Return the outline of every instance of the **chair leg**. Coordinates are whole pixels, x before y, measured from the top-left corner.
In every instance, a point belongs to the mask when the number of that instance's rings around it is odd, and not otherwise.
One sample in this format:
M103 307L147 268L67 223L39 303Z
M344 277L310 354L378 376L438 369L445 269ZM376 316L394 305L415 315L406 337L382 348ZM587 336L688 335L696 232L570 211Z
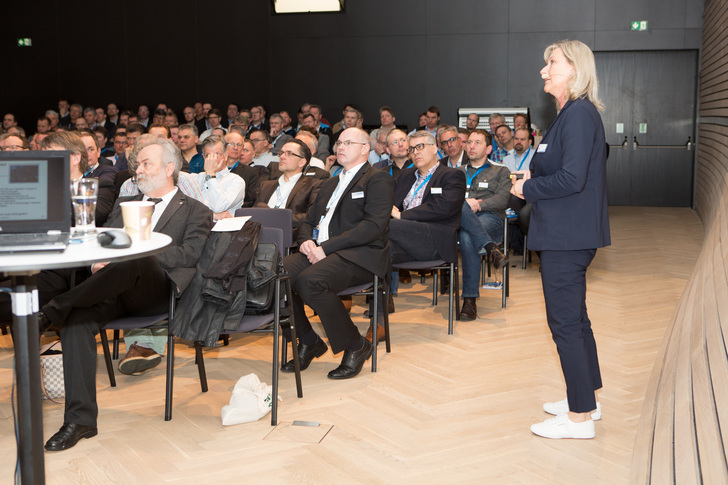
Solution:
M295 378L298 398L302 398L303 396L301 375L298 348L296 328L292 308L288 308L289 314L289 321L291 336L291 348L293 355ZM286 279L284 283L285 285L286 300L289 304L293 301L290 283L290 280ZM278 318L280 318L280 313L278 313ZM280 288L277 284L276 288ZM280 301L279 297L276 301Z
M375 274L373 278L372 296L373 300L373 304L372 311L370 315L370 323L372 330L372 373L376 372L377 362L378 332L378 327L377 320L380 301L379 277ZM387 304L382 304L382 312L388 312Z
M455 277L454 282L454 289L455 311L455 319L460 322L460 313L459 286L460 282L459 275L459 267L457 263L455 263L454 266Z
M174 365L174 336L171 332L168 333L167 356L166 392L165 401L165 421L170 421L172 418L173 383Z
M279 373L280 325L280 282L276 283L275 297L274 301L279 303L273 307L276 309L274 310L273 349L272 368L271 421L271 426L276 426L277 422Z
M433 296L432 301L433 301L432 305L437 306L438 281L439 275L439 270L434 270L432 271L433 277Z
M389 283L385 280L383 283L384 292L383 305L383 313L385 334L386 350L387 353L391 353L391 348L390 333L388 304L390 295L389 288L390 288Z
M202 342L197 341L194 342L196 358L195 360L197 365L201 388L202 393L208 391L208 385L206 375L206 371L202 349Z
M110 384L111 387L116 387L115 372L114 374L113 364L109 347L108 338L105 329L101 328L100 331L100 337L106 366Z
M119 358L119 349L120 331L118 330L114 330L113 337L113 359L115 360Z
M528 249L527 248L527 235L524 235L523 249L522 268L524 271L527 267L527 253L529 253Z
M449 293L448 316L448 334L451 335L453 334L453 320L454 300L453 296L454 290L454 264L450 263L450 284Z

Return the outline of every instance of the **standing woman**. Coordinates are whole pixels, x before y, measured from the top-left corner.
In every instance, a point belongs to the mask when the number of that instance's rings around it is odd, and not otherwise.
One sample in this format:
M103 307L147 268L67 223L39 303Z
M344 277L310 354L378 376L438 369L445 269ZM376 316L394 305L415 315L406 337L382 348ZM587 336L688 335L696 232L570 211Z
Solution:
M586 307L586 270L596 253L596 249L610 244L607 204L605 131L598 111L603 108L598 98L598 85L594 57L589 47L578 41L561 41L546 48L544 55L546 65L540 73L545 82L544 91L554 96L559 113L541 142L531 163L531 171L524 171L522 179L513 178L512 193L532 204L529 233L529 248L540 252L542 281L548 324L559 355L567 389L567 400L544 404L544 410L558 417L531 426L532 433L549 438L593 438L595 434L593 419L601 419L601 410L596 400L596 391L602 387L596 345Z

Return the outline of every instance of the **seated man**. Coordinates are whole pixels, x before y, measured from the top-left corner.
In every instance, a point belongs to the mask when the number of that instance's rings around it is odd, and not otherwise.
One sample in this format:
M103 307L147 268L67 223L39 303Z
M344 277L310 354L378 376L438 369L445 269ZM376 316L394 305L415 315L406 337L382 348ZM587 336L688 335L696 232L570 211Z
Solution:
M114 183L117 172L109 160L100 156L101 152L98 139L92 131L88 130L83 130L79 132L81 139L87 150L88 161L88 165L87 169L84 173L84 177L93 178L98 178L98 188L96 214L97 217L96 224L100 226L104 225L113 208L116 195L116 189Z
M252 142L246 140L240 132L239 128L232 127L224 138L226 145L226 151L225 153L227 166L230 172L239 176L245 181L245 193L243 207L252 207L257 198L260 187L260 181L259 170L251 166L253 157L254 149Z
M303 172L311 158L311 151L303 141L291 138L279 151L278 169L281 174L277 180L267 180L262 183L255 206L258 207L287 208L292 210L293 224L293 241L297 241L298 228L304 220L318 193L321 181L312 177L306 177Z
M298 338L301 370L306 369L314 358L325 354L328 347L313 329L304 310L304 303L308 304L319 316L334 354L344 351L341 365L327 374L330 379L346 379L358 375L372 351L372 344L363 338L354 324L337 293L349 287L371 282L373 273L384 279L388 266L387 244L389 233L389 216L392 205L392 177L368 165L369 135L359 128L348 128L340 137L335 149L339 163L344 169L340 175L323 182L318 196L298 231L299 252L286 257L282 263L289 274L294 291L292 304ZM284 365L283 370L289 372L294 370L293 360Z
M444 166L438 162L435 138L428 131L420 130L409 136L409 150L412 155L415 167L403 171L395 181L394 196L394 205L391 211L392 220L390 226L391 259L393 264L414 261L425 261L441 259L450 262L457 261L456 235L460 225L460 220L465 192L465 177L462 171Z
M264 130L254 130L249 133L249 137L255 148L255 154L253 160L253 165L258 166L267 167L272 162L278 160L278 157L274 155L270 152L271 145L268 131Z
M496 246L502 240L505 211L510 198L510 171L505 167L491 163L487 158L492 149L490 134L484 129L475 129L469 137L468 151L470 160L468 164L459 168L466 174L466 203L463 207L461 224L462 228L458 236L462 260L463 296L464 300L460 316L461 320L473 320L477 318L477 309L475 301L479 296L480 265L480 256L485 253L490 257L496 269L501 269L508 263L508 259Z
M394 128L386 136L386 150L390 157L373 164L374 167L385 171L396 179L401 174L403 170L414 167L414 164L410 158L409 151L409 145L405 131Z
M226 144L223 138L212 134L206 138L202 145L202 151L204 158L204 171L194 175L201 187L205 205L213 211L215 220L232 216L237 209L242 207L245 193L245 181L239 176L230 172L227 166L225 152Z
M454 168L467 164L468 160L468 156L465 150L456 127L449 125L442 125L438 134L440 145L447 155L443 158L439 160L443 165Z
M38 286L41 293L57 293L42 309L39 319L41 326L51 324L60 328L63 351L66 402L63 427L46 442L45 450L58 451L73 447L80 439L97 435L96 369L97 355L96 335L104 324L123 315L154 315L168 310L170 279L180 293L184 291L195 273L195 267L210 230L210 211L202 204L186 197L174 186L181 164L180 152L170 140L154 140L138 153L137 184L144 195L118 200L107 225L121 228L123 224L119 203L128 200L152 200L156 204L152 219L154 231L166 234L172 238L172 244L157 255L130 261L94 264L90 277L71 289L63 271L44 271L39 275ZM135 349L143 357L148 349ZM146 362L142 357L139 361L143 366Z
M530 162L535 152L531 147L530 134L527 128L517 128L514 133L514 152L510 153L503 159L503 163L511 172L523 170L529 170L530 166Z

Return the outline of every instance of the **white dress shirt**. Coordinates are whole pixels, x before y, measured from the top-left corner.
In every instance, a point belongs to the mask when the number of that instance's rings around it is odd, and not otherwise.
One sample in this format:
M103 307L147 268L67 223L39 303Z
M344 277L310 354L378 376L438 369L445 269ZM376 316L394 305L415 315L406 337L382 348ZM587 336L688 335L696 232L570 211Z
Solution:
M339 182L326 207L326 212L318 226L318 237L316 240L319 245L329 239L329 225L332 219L333 215L340 200L346 189L356 174L365 163L362 163L348 171L343 170L338 174Z
M302 176L302 172L299 172L287 181L285 181L285 176L281 175L278 180L278 186L268 202L268 206L271 208L285 208L287 204L288 198L295 185Z
M233 212L242 206L245 193L245 181L238 175L230 172L228 168L224 168L213 177L209 177L203 172L194 175L202 190L203 202L215 213L219 213L227 211Z

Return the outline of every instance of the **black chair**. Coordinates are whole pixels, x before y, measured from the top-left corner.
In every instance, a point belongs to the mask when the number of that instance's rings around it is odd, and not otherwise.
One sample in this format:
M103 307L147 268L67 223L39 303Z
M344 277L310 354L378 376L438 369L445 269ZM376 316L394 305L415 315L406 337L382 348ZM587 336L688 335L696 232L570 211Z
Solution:
M275 227L280 228L283 232L283 247L286 255L293 245L292 236L292 210L283 208L279 209L265 208L255 208L243 208L235 210L235 217L250 216L252 221L260 222L265 227Z
M449 288L448 328L448 334L453 335L453 319L460 321L459 282L458 265L457 261L453 262L447 262L443 260L435 260L431 261L417 261L392 264L394 270L405 269L413 271L430 270L433 272L433 306L437 306L438 280L440 270L449 270L450 283Z
M389 318L388 306L389 298L389 282L374 273L372 283L367 283L348 288L338 293L339 296L361 295L365 296L369 296L373 298L373 306L370 315L370 325L372 325L372 341L373 345L372 358L372 373L377 371L378 324L377 317L380 305L382 306L385 334L386 352L391 354L391 348Z
M502 270L502 289L501 287L502 308L506 308L506 300L509 295L509 266L507 263ZM481 286L485 285L486 273L489 278L491 275L490 259L486 254L481 257ZM503 227L504 227L503 240L503 254L507 255L509 250L508 243L508 227L512 218L505 217Z
M111 387L116 387L116 383L111 354L106 330L114 330L114 358L118 358L119 338L119 331L143 328L149 329L168 328L168 322L173 321L176 301L173 287L170 291L169 312L154 316L142 317L129 316L113 320L105 325L100 332L100 336ZM165 421L170 421L172 417L173 383L174 375L174 347L175 337L169 332L167 344L166 390L165 399ZM196 359L202 392L207 392L208 388L200 344L195 342Z

